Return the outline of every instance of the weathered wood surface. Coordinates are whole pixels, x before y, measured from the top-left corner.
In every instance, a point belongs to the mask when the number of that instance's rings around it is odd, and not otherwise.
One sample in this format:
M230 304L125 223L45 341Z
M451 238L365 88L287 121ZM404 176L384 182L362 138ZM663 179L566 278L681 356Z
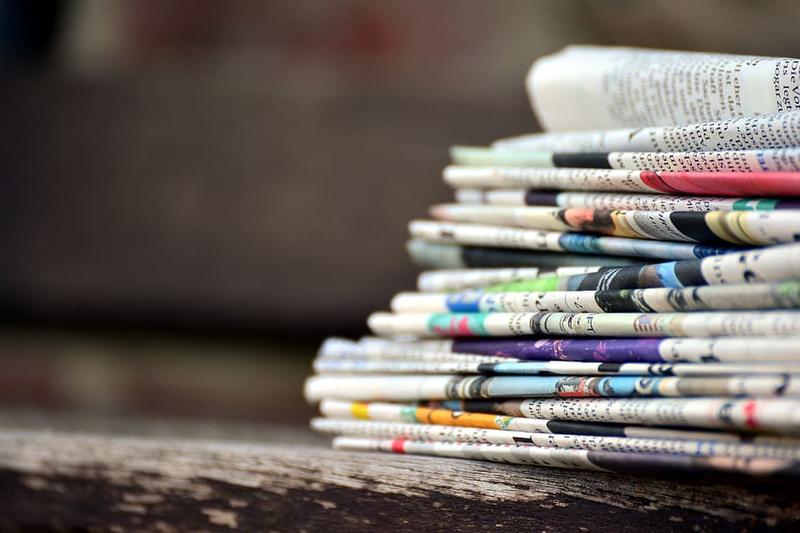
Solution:
M796 530L800 521L800 498L792 483L726 478L698 480L624 476L445 459L336 452L328 448L326 442L300 430L290 430L272 443L186 438L119 436L4 427L0 416L0 528L5 529L80 529L169 531L196 530L324 531L351 530L501 531L510 529L544 531Z

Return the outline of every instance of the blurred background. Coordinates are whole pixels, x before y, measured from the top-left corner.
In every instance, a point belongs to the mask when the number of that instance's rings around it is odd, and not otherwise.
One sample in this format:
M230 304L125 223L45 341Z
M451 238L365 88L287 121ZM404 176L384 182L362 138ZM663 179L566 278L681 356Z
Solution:
M365 332L365 316L372 310L386 308L393 292L413 287L415 272L404 252L407 220L424 215L427 205L450 199L440 177L450 143L485 144L496 138L537 130L522 82L532 60L571 43L616 44L800 57L796 23L800 5L794 0L507 1L500 4L480 1L290 0L0 0L0 151L4 168L0 192L0 410L75 413L305 424L312 411L302 400L301 386L319 342L327 335L357 336Z

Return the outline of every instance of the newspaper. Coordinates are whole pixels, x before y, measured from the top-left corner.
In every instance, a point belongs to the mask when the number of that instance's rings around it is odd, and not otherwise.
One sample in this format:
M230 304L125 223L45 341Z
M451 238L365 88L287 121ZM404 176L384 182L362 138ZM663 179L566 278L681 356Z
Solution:
M637 362L655 363L678 362L703 363L800 364L800 336L775 337L734 337L671 338L554 338L540 339L518 338L469 338L422 340L401 340L371 337L365 337L356 342L335 338L326 340L319 350L318 357L328 359L342 358L366 359L374 361L415 361L496 362L521 360L542 361L580 361L618 363Z
M788 111L769 115L751 116L715 122L706 122L668 127L650 127L539 133L529 134L499 140L492 143L492 148L534 151L567 152L696 152L708 151L770 149L800 146L800 111Z
M430 212L433 217L444 222L467 223L500 226L508 226L551 231L574 231L632 238L688 242L736 244L741 245L765 245L794 242L800 238L800 210L764 211L706 212L618 210L582 208L521 207L481 205L439 204L431 207Z
M630 265L652 262L646 258L636 258L613 256L604 256L520 249L477 246L467 246L430 242L419 239L411 239L406 245L408 253L414 263L420 267L438 269L495 268L536 268L553 270L567 266Z
M664 287L673 288L692 286L734 284L749 284L780 281L800 280L800 244L795 243L708 257L701 259L671 262L640 266L602 268L596 272L566 276L554 276L514 282L503 283L485 288L488 292L539 292L562 291L609 290Z
M746 474L756 476L797 476L800 472L800 466L796 461L775 459L720 456L709 457L655 453L642 453L582 450L525 446L450 442L416 441L405 439L378 439L359 437L340 436L333 439L333 447L340 450L355 451L373 451L493 461L508 464L519 464L598 471L638 474L645 473L674 473L678 471L696 475L711 473Z
M787 281L782 283L717 285L680 288L663 288L587 291L513 292L487 292L480 290L468 290L452 293L401 292L392 298L391 308L394 313L432 313L465 312L486 313L495 312L512 313L545 311L550 312L590 312L599 313L622 312L655 312L800 308L800 281Z
M790 174L800 172L800 148L792 148L757 150L731 150L711 152L621 152L579 153L535 152L477 147L454 146L451 150L451 158L455 164L464 166L495 167L611 169L630 170L705 172L746 172L750 173L779 172Z
M554 276L565 276L598 271L602 267L596 266L588 266L584 267L561 267L547 271L535 267L529 268L484 268L462 269L447 269L421 272L417 280L417 286L420 291L429 292L448 292L471 287L481 287L510 282Z
M519 189L470 189L464 188L455 190L456 201L461 204L479 205L483 204L503 206L551 206L565 208L618 209L642 211L683 211L700 212L723 211L767 211L779 209L791 209L800 210L800 201L791 199L706 196L675 196L659 194L636 194L593 192L559 192Z
M562 232L515 228L504 226L493 226L481 224L467 224L420 220L416 220L409 223L409 230L411 237L442 243L528 249L555 252L562 252L615 255L664 259L690 259L732 252L739 248L726 243L724 246L670 242L619 237L609 237L567 232Z
M383 312L372 313L368 319L368 325L374 334L382 336L398 336L411 335L423 337L515 336L522 335L616 337L786 336L800 336L800 311L774 311L754 312L730 311L726 312L682 313L574 313L552 312L518 313L423 313L395 314Z
M477 401L448 401L436 406L456 410L497 413L510 416L537 419L686 427L713 428L731 430L763 431L783 435L800 436L800 401L792 398L722 398L619 398L570 398L509 400L497 402Z
M480 361L475 356L475 360L449 361L432 361L424 359L414 359L383 361L366 358L316 358L313 363L314 371L318 374L345 374L349 375L368 374L477 374L500 375L559 375L572 376L617 375L643 376L652 375L681 376L709 376L773 374L782 373L800 373L800 364L794 361L779 363L775 362L758 364L749 362L740 364L720 363L697 364L691 363L642 363L636 362L626 363L551 361L513 361L491 362Z
M686 427L678 428L584 421L570 421L550 419L540 419L479 412L462 411L422 405L375 402L358 402L328 399L322 399L319 408L323 416L331 418L442 425L490 429L507 430L547 434L566 434L631 438L686 439L732 442L751 442L769 444L797 444L798 440L793 437L766 435L762 434L725 432L720 430L700 430ZM476 403L472 399L465 403ZM649 400L657 402L662 400Z
M585 191L609 191L664 194L684 194L695 195L780 197L800 197L800 172L763 172L756 175L748 172L660 172L641 170L631 170L580 168L541 168L498 166L472 167L471 166L446 166L443 172L445 182L455 188L526 188L552 190Z
M711 457L722 456L744 458L763 458L800 461L800 447L795 444L757 444L717 440L641 438L590 436L567 434L547 434L508 430L469 428L457 426L412 424L391 422L315 418L310 422L313 430L326 434L388 439L404 439L420 441L453 442L531 446L542 448L553 448L634 453L659 453Z
M800 109L800 60L795 59L598 46L570 46L558 53L538 59L533 65L527 77L527 86L532 103L540 122L546 130L565 130L629 128L678 125L770 114Z
M370 375L314 375L306 380L304 391L306 399L311 402L318 402L326 398L368 401L410 401L456 399L483 399L539 397L692 397L705 396L800 397L800 374L773 374L697 377L621 376L510 376L411 375L374 374Z

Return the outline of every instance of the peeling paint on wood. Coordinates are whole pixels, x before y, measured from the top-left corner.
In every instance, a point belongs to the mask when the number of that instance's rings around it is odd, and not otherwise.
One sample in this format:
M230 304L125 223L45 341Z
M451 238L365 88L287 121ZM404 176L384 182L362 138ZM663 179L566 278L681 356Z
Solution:
M281 444L123 437L26 430L0 431L0 527L6 529L94 527L118 531L243 530L335 530L412 529L468 531L511 527L552 531L635 531L796 529L800 518L800 501L791 482L737 478L675 479L626 476L447 459L336 452L313 441Z

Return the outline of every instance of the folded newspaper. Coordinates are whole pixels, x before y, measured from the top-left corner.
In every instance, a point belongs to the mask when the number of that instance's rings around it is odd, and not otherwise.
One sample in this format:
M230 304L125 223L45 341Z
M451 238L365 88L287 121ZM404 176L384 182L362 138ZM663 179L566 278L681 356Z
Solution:
M335 449L492 461L523 465L634 473L646 471L763 476L800 476L800 59L778 58L592 46L573 46L533 63L526 82L533 109L545 131L501 139L482 147L455 146L442 178L454 191L454 203L431 206L431 220L410 221L407 248L412 261L422 268L415 287L401 288L384 311L375 311L366 321L372 335L354 341L332 337L322 344L304 389L308 401L319 403L321 417L311 420L312 429L332 437Z

